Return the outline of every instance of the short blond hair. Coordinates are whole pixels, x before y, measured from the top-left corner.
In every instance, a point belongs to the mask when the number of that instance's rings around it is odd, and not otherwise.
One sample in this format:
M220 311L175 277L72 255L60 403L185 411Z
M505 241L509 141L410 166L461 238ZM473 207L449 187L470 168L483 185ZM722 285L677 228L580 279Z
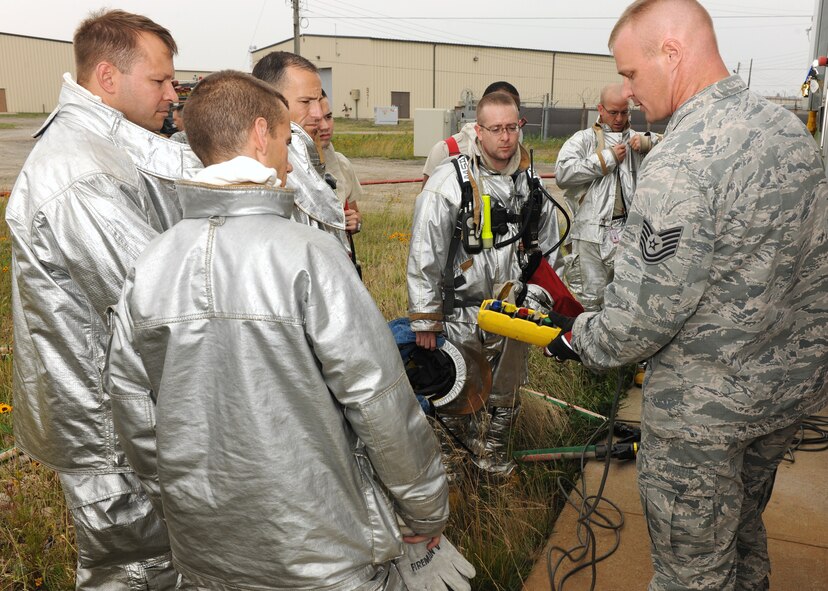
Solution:
M476 109L476 115L478 120L480 118L480 114L485 107L490 105L507 106L512 106L519 112L518 106L514 97L510 94L504 91L496 91L484 95L477 104Z
M144 16L120 10L101 10L90 14L76 29L73 40L77 79L79 83L85 83L90 79L97 64L103 61L109 62L122 72L129 74L134 64L143 54L139 46L140 34L149 34L157 36L169 51L171 56L178 54L177 46L169 30Z
M206 166L232 159L241 153L256 119L260 117L266 119L269 130L275 130L277 126L287 120L288 108L286 99L270 85L248 74L231 70L225 70L207 76L197 84L188 98L183 114L188 141L194 152Z

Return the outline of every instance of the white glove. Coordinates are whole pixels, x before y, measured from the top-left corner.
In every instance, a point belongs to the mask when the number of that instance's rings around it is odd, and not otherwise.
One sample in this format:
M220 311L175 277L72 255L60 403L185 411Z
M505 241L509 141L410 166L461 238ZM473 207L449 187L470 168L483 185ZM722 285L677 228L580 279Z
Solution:
M439 544L430 550L427 549L428 541L415 544L405 544L405 554L395 561L403 580L409 591L470 591L469 579L473 578L476 572L472 564L451 544L444 534Z

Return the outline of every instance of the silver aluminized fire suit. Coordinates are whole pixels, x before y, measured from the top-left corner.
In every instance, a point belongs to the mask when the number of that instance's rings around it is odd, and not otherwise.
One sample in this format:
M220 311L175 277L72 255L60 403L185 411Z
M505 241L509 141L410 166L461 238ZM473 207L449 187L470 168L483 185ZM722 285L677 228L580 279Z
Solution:
M447 485L437 442L413 394L388 327L334 238L289 220L293 207L293 191L248 184L220 187L183 181L178 185L184 209L184 220L149 246L129 276L119 308L107 368L117 432L127 444L128 457L156 499L162 499L177 569L193 584L219 589L281 589L371 590L404 588L390 561L403 552L395 510L416 533L437 535L448 517Z
M478 306L482 300L496 297L496 285L521 278L517 241L505 247L486 249L476 254L467 253L461 243L457 250L454 263L455 284L462 282L456 289L455 297L467 305L456 306L452 315L444 318L442 296L443 278L455 224L461 204L461 191L455 168L451 160L437 168L416 200L407 270L410 327L415 331L443 331L452 343L463 344L483 351L492 366L493 382L488 404L489 420L478 418L467 425L454 420L450 427L476 457L475 462L482 467L496 472L511 468L507 452L510 431L519 407L518 391L527 376L527 345L484 332L477 325ZM521 145L511 168L515 176L493 172L483 164L478 146L471 167L481 194L490 194L493 206L497 201L515 213L519 212L529 192L527 173L530 158ZM539 241L544 253L558 242L559 234L556 208L545 199L541 211ZM496 244L519 233L518 223L510 223L508 234L494 237ZM546 257L554 269L558 256L557 249Z
M105 322L106 309L117 302L127 271L149 240L181 218L180 207L173 184L186 168L201 165L187 145L170 141L131 123L66 76L57 107L37 134L39 138L16 181L5 215L12 234L12 313L15 333L14 386L16 445L25 453L58 471L75 524L78 544L78 588L112 591L140 588L146 585L171 588L175 582L169 559L169 545L163 521L154 512L113 433L109 400L100 380L108 334Z
M321 162L313 139L296 122L291 122L292 141L288 149L289 161L293 169L287 176L287 187L296 190L293 219L303 224L318 228L335 236L347 253L351 252L345 229L344 209L335 192L323 179L324 166Z
M612 281L615 253L635 191L637 174L647 150L643 149L641 153L627 147L626 157L622 163L616 163L612 147L620 143L628 143L631 137L638 133L628 127L622 132L613 132L609 126L601 123L599 119L592 128L579 131L566 141L559 153L556 164L556 183L562 189L573 217L571 232L572 252L566 256L564 276L570 288L586 310L593 311L602 308L604 288ZM615 206L617 198L621 207L619 212ZM650 135L654 144L658 136Z

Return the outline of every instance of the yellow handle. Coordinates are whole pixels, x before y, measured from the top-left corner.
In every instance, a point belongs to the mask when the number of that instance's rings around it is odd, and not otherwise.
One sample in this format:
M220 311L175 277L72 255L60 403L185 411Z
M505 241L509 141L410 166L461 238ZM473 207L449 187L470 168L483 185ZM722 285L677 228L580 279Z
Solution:
M478 312L478 323L480 328L488 332L523 342L543 347L547 346L560 332L559 328L539 325L532 321L519 318L513 318L508 315L518 310L516 306L504 302L502 312L487 309L494 300L484 300ZM533 310L528 310L530 317L539 315Z

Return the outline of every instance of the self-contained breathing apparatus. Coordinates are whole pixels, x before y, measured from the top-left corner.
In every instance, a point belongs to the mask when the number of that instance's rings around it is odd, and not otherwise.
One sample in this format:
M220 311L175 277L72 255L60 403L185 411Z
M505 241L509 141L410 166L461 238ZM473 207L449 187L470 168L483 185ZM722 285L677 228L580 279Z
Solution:
M455 257L461 242L466 253L475 254L486 248L502 248L521 240L518 250L518 263L521 269L520 288L516 301L520 306L526 295L529 281L545 257L559 248L569 233L570 219L565 209L554 200L544 187L541 179L535 176L533 151L530 151L530 167L524 171L518 171L511 177L515 184L520 174L526 174L529 188L529 193L519 212L515 212L485 194L481 195L471 170L472 162L468 156L461 154L452 160L458 179L461 195L461 203L449 249L443 276L443 316L452 315L455 307L478 306L482 303L455 299L455 290L466 282L463 276L455 277L453 270ZM545 252L541 251L539 244L540 218L544 197L563 213L568 226L557 243ZM517 235L495 243L494 238L509 234L510 224L519 224Z

